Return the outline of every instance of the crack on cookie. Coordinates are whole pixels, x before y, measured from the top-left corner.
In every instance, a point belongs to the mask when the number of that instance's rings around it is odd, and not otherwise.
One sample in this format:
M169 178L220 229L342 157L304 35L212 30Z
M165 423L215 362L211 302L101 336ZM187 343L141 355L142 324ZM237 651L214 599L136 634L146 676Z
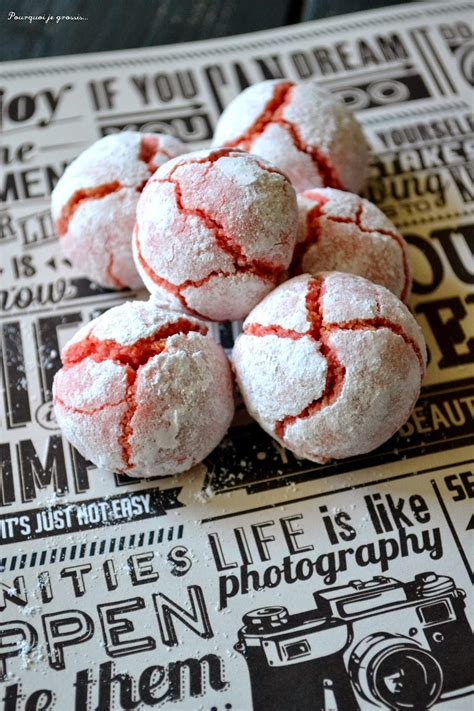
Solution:
M150 183L169 184L173 185L176 203L179 212L184 215L197 217L213 234L217 247L232 258L234 272L229 272L222 270L214 270L199 280L186 280L178 284L174 284L157 273L150 265L145 258L140 243L138 225L134 227L134 239L137 257L142 267L151 280L159 286L172 293L189 313L200 318L210 318L190 307L183 293L186 288L199 288L215 277L228 277L240 274L249 274L275 285L286 269L265 259L253 259L247 256L238 242L226 233L222 225L204 210L200 208L185 207L180 182L173 174L178 168L192 164L209 164L208 171L212 168L213 164L222 157L245 152L231 148L223 148L215 150L204 158L189 160L184 160L175 164L167 176L151 179ZM263 165L256 161L260 168L268 172L277 174L288 180L283 172Z
M355 218L345 217L323 213L321 215L334 222L356 225L361 232L372 235L380 234L389 237L396 242L400 249L402 258L402 264L404 279L402 292L400 296L401 300L406 301L409 293L410 285L410 269L407 256L405 251L403 238L398 233L381 228L369 228L364 225L362 221L363 205L362 201L359 201L356 212Z
M296 340L306 337L313 339L319 346L320 353L324 356L327 364L326 379L323 394L307 405L297 415L288 415L276 421L274 428L275 435L284 442L288 426L298 420L307 418L336 401L342 391L344 385L346 369L339 360L329 341L331 333L343 330L355 330L353 331L388 329L403 339L413 352L420 364L420 378L422 378L425 370L423 355L416 341L404 331L400 325L379 315L370 319L356 319L343 322L325 324L322 303L324 292L324 278L318 277L309 281L305 302L309 327L306 333L284 328L275 324L264 326L257 323L251 323L246 325L243 330L243 334L261 337L269 335ZM377 296L376 306L377 315L380 311L380 304ZM321 461L326 458L322 456Z
M136 395L140 371L154 356L166 351L167 341L173 335L186 335L194 331L206 336L208 329L203 325L194 323L183 317L172 323L160 327L150 336L140 339L131 345L123 345L112 339L101 340L89 332L83 340L73 344L63 352L63 361L65 370L81 362L86 358L90 358L96 362L111 361L119 365L124 366L127 379L125 399L117 403L109 403L89 411L82 411L86 414L92 414L110 406L126 403L127 407L120 421L120 429L121 433L118 439L125 467L118 471L122 473L134 467L130 440L133 433L133 428L131 422L137 408ZM67 408L59 398L55 397L55 401Z
M117 192L126 186L119 181L113 181L91 188L85 188L75 191L62 209L60 215L56 221L55 227L58 234L61 238L67 233L70 222L80 205L86 201L100 199L115 192Z
M293 87L293 82L284 82L275 87L273 95L265 106L262 112L248 129L237 138L231 141L226 142L226 146L235 147L239 146L250 152L254 140L261 135L261 134L269 124L273 123L275 113L285 101L290 91Z
M133 432L132 419L136 412L138 406L136 400L136 392L138 384L138 378L141 368L145 367L143 365L135 370L129 366L126 366L127 377L126 402L127 406L120 421L120 429L121 433L118 439L118 443L121 449L122 459L124 460L126 467L122 469L118 470L119 474L133 467L131 439ZM165 349L164 345L161 351L162 353Z
M177 298L182 306L189 314L198 318L210 321L215 321L210 316L201 313L190 306L183 292L186 288L199 288L209 282L216 277L221 277L225 278L247 273L253 273L250 269L242 268L234 272L227 272L223 270L213 270L204 277L197 280L186 280L178 285L157 274L149 265L143 256L138 238L138 226L136 225L134 231L134 235L136 254L139 262L146 273L153 282L170 293Z
M106 274L112 283L114 287L118 289L122 289L126 286L113 272L115 257L113 249L110 248L110 236L104 241L104 248L108 258L106 269Z
M161 141L159 136L144 135L141 139L140 144L139 159L146 164L150 174L154 173L159 167L153 162L157 155L162 155L168 160L172 159L174 156L167 150L160 146Z
M151 335L138 340L133 345L123 345L112 339L100 339L90 333L82 340L72 344L64 350L62 357L65 368L75 365L89 357L98 362L109 360L121 365L126 365L136 370L142 365L146 364L149 359L163 350L164 342L173 335L186 335L191 332L196 332L206 335L208 330L204 325L195 323L183 317L176 321L160 327Z
M288 133L295 148L300 152L309 156L315 165L318 172L322 179L324 186L339 189L344 189L334 166L329 159L319 149L304 142L295 124L282 116L284 111L291 101L293 90L295 85L291 82L285 82L276 87L273 96L267 103L263 111L249 128L237 138L226 142L227 147L241 147L251 152L253 144L257 138L261 135L268 125L275 124L284 127Z
M254 154L252 154L255 164L260 168L267 173L272 174L276 174L284 178L291 184L291 180L290 179L285 172L276 167L270 166L269 164L265 164L258 160L258 157Z
M284 441L286 431L288 426L298 420L305 419L333 403L339 396L345 382L345 368L340 362L335 352L331 347L323 326L324 322L322 303L324 284L324 278L312 279L309 283L305 301L307 316L310 326L307 334L319 344L320 351L326 361L327 366L325 386L322 394L310 403L296 415L288 415L276 422L275 427L275 434Z
M331 324L325 325L324 330L329 333L330 332L344 330L371 330L388 329L396 335L400 336L413 351L420 365L421 372L424 373L424 361L422 353L415 340L406 334L402 328L397 324L383 317L377 317L370 319L357 319L345 322L339 322L336 324Z
M185 155L181 160L173 165L172 172L178 169L178 168L193 164L213 164L223 157L228 157L237 154L245 156L248 153L244 150L228 146L224 146L224 147L212 149L203 156L198 158L191 158ZM149 182L153 183L158 181L161 179L152 177Z
M61 238L67 233L71 220L81 204L88 200L99 200L106 196L119 191L124 188L130 188L135 189L138 194L142 192L148 180L148 178L137 185L129 185L125 184L120 181L113 181L89 188L84 188L74 192L62 209L55 225L58 234ZM150 174L154 173L158 166L153 163L153 160L157 154L161 154L168 160L175 157L164 149L160 147L160 141L159 137L151 136L143 136L140 140L138 159L146 164Z
M110 408L116 407L126 402L126 399L123 399L116 402L108 402L102 405L95 408L87 409L77 407L66 404L62 399L55 395L54 402L55 404L59 404L65 410L72 413L77 414L85 414L92 415Z
M189 208L184 205L181 187L178 179L172 177L174 170L165 178L161 179L157 179L153 182L168 183L174 185L177 206L180 213L186 216L193 216L198 217L207 228L213 233L216 243L221 250L230 256L233 260L233 265L237 272L242 271L250 272L263 279L274 284L283 271L283 268L263 259L253 259L248 257L244 252L240 244L233 238L226 233L222 225L213 217L204 210L199 208Z
M145 259L142 252L138 234L138 224L135 224L133 236L135 246L136 256L141 266L145 272L153 282L175 296L179 301L181 305L189 314L199 318L210 320L206 315L202 314L191 307L188 303L185 296L182 292L183 288L183 284L176 285L160 276L153 270ZM213 273L204 279L210 279ZM184 281L184 284L190 284Z
M321 216L325 214L323 211L324 205L328 202L328 198L319 193L313 191L310 193L303 193L303 197L307 197L317 203L308 212L306 218L306 236L304 240L296 244L290 269L291 276L302 273L302 264L305 254L311 246L317 243L320 235L320 227L319 220Z
M270 335L276 336L280 338L285 338L295 340L300 340L301 338L308 337L310 334L306 332L299 332L292 329L287 329L278 325L274 324L266 326L256 323L251 323L244 327L243 332L246 335L253 335L259 337Z

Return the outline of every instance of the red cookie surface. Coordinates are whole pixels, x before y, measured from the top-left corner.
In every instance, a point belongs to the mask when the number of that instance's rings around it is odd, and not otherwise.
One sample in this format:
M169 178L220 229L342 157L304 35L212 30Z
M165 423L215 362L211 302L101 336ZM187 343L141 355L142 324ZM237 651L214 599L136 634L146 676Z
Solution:
M308 273L315 274L322 271L345 271L362 276L387 288L404 301L408 298L411 286L411 271L407 244L392 222L371 202L354 194L329 188L317 188L298 195L299 222L297 243L291 268L292 275Z
M324 186L359 192L367 176L368 170L368 147L360 125L345 105L312 81L295 84L286 80L269 80L251 86L236 97L226 108L217 123L213 141L214 146L229 146L242 148L269 160L287 174L298 192L317 186Z
M243 318L278 282L290 263L296 239L297 221L296 194L287 177L265 161L243 151L225 148L194 152L170 161L157 170L147 184L138 203L134 242L134 256L137 267L148 289L177 308L199 317L216 321Z
M232 419L234 410L232 373L223 349L208 335L204 324L181 313L165 310L152 302L129 302L111 309L81 328L63 349L62 358L64 366L54 377L53 398L56 418L66 437L84 456L98 466L135 477L170 475L186 470L203 459L222 439Z
M269 434L297 455L321 463L368 452L380 445L396 432L406 421L418 397L426 362L426 348L421 330L406 306L388 290L361 277L341 272L325 272L316 276L302 275L285 282L264 299L248 316L233 351L233 361L239 385L249 412Z
M151 174L166 161L184 152L184 145L177 139L163 134L144 134L128 131L107 136L99 140L78 156L65 171L52 193L52 214L64 253L86 276L103 286L111 288L138 288L143 285L132 260L132 237L136 208L140 193Z

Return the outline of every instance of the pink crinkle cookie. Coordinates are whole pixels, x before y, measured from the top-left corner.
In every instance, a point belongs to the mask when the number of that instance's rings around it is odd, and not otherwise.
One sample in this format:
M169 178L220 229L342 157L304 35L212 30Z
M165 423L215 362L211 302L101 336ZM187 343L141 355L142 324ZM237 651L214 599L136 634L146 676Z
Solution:
M298 192L316 186L325 186L359 192L368 174L368 147L361 126L343 103L313 82L294 83L284 80L270 80L253 85L241 93L227 106L216 125L213 144L243 148L272 162L287 174Z
M287 177L265 161L243 151L225 148L194 152L168 162L158 170L148 182L139 200L134 238L134 258L140 274L149 290L175 307L202 318L213 320L241 319L279 282L290 263L296 241L297 219L296 194Z
M264 299L249 315L234 347L233 360L242 395L250 413L268 433L297 455L320 463L369 452L391 437L406 421L418 397L426 362L426 348L421 330L405 305L388 290L361 277L341 272L325 272L316 276L302 275L285 282Z
M88 459L100 467L127 474L132 477L163 476L185 471L202 460L220 442L232 420L234 410L232 373L223 349L208 335L204 324L181 313L163 309L152 301L144 302L129 302L109 310L80 329L62 351L63 368L55 375L53 387L54 408L57 420L66 438Z
M174 137L158 134L142 134L130 131L110 135L100 139L78 156L65 171L52 193L52 214L64 253L86 276L103 286L111 288L138 288L143 285L132 259L132 236L137 202L141 191L152 173L166 161L184 152L184 145Z
M372 203L354 194L329 188L321 188L306 191L298 195L299 224L297 242L291 268L292 275L334 270L348 272L362 276L387 288L404 301L408 298L411 286L411 271L407 244L392 222Z

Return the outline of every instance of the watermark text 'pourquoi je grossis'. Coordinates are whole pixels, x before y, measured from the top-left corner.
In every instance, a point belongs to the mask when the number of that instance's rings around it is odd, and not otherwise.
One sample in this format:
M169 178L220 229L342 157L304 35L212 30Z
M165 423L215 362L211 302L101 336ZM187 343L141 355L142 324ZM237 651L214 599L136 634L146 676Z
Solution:
M49 14L41 15L18 15L13 11L9 11L7 16L9 21L25 21L30 23L37 22L44 22L46 25L50 22L58 23L64 21L85 21L89 19L80 15L55 15Z

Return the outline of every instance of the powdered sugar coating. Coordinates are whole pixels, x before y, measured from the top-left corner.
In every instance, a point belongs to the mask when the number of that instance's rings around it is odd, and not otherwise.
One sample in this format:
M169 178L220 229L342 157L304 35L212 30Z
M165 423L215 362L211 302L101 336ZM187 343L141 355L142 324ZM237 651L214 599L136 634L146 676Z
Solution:
M265 158L282 169L290 178L297 191L301 192L312 187L326 186L360 192L368 173L368 146L360 125L344 104L312 81L303 82L295 84L286 80L269 80L250 86L235 98L226 108L217 123L213 140L213 146L223 145L242 148Z
M265 430L297 455L318 462L358 455L376 448L396 432L407 419L417 399L426 364L426 348L421 330L406 306L388 290L361 277L341 272L324 272L315 276L303 275L287 281L272 292L249 314L234 347L233 361L239 385L249 412Z
M117 444L122 434L121 422L127 410L126 394L127 390L127 369L111 361L96 362L90 357L74 366L58 371L53 382L54 407L56 418L66 439L84 456L98 466L115 471L122 469L124 465L121 447Z
M255 307L249 315L248 320L266 326L277 324L283 328L304 334L309 330L310 324L305 304L307 289L306 280L293 278L285 282L285 288L277 288L271 294L271 298L268 296Z
M68 342L64 347L61 354L63 361L68 359L69 349L89 336L101 341L111 340L123 346L131 346L138 341L152 337L159 330L178 323L183 320L183 314L178 311L174 311L159 303L154 298L147 301L128 301L118 307L109 309L100 316L81 327ZM188 322L197 325L203 333L208 329L204 323L195 318L188 318ZM117 308L121 309L117 315Z
M195 152L168 162L158 170L147 184L139 200L133 244L136 265L148 289L178 308L194 315L213 320L240 319L274 287L289 265L295 244L297 224L296 194L286 176L263 160L242 151L231 149L219 149Z
M298 237L291 269L292 274L308 273L315 274L319 272L336 270L357 274L386 287L404 301L408 298L411 286L411 271L407 244L392 222L371 202L354 194L329 188L317 188L298 194L298 208L299 214Z
M53 191L51 203L53 216L64 254L90 278L107 287L118 288L125 286L137 289L142 283L133 262L131 242L137 204L139 195L149 177L158 167L171 158L183 153L184 147L179 139L162 134L145 134L127 131L110 135L100 139L78 156L66 169Z
M265 419L272 423L280 420L282 411L287 415L297 415L308 403L322 396L327 370L327 364L314 341L308 335L297 340L281 338L277 335L260 336L247 334L244 339L239 336L239 349L234 353L235 364L245 401L265 403ZM242 348L252 361L252 373L248 373L245 364L242 371ZM280 387L288 378L288 373L291 373L291 387ZM253 373L258 373L258 377L253 377ZM245 344L240 343L245 339ZM271 352L271 358L267 355Z
M147 468L150 473L158 471L163 474L184 471L203 460L222 439L232 420L234 408L229 364L221 347L212 338L195 333L186 336L174 336L170 338L166 353L156 356L142 370L137 389L137 400L143 404L131 420L133 432L129 441L137 462L153 462L153 469ZM155 393L155 397L150 398L149 392Z
M223 437L232 419L234 410L232 377L228 361L222 348L208 334L205 325L198 320L163 308L152 300L146 302L130 302L111 309L81 329L62 351L64 367L56 374L53 385L53 398L56 417L67 439L88 459L100 467L126 473L131 477L163 476L185 471L208 455Z

